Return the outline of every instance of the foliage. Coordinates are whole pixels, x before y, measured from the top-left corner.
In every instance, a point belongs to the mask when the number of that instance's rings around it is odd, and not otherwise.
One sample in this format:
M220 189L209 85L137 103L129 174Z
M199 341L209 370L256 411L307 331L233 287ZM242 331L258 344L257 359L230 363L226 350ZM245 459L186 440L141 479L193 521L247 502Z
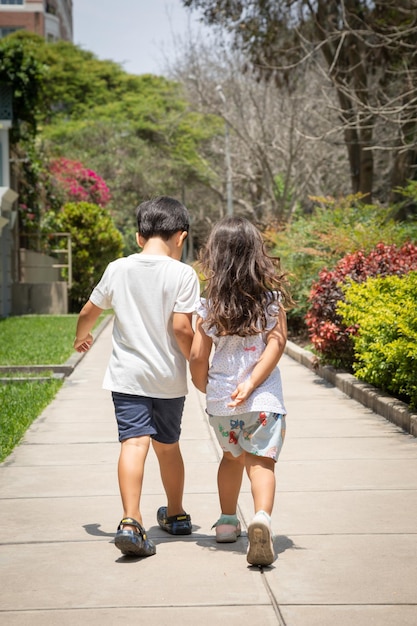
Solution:
M345 301L339 303L337 310L344 325L359 328L353 338L354 346L354 358L353 369L357 377L409 402L412 409L417 409L417 272L413 271L404 276L387 276L383 278L371 278L362 283L347 283L344 289Z
M80 162L69 159L63 158L53 159L50 166L50 171L54 180L56 185L64 190L67 196L68 202L89 202L104 207L110 201L110 192L104 180L94 171L86 167Z
M113 87L99 92L97 98L93 101L75 103L78 89L71 90L71 96L60 95L67 104L45 120L42 130L43 147L54 157L63 157L79 161L86 164L102 176L111 191L112 198L108 206L123 237L126 254L136 250L135 236L134 209L141 200L160 194L167 194L184 199L184 189L194 185L206 188L214 176L209 165L200 155L201 147L208 143L212 136L223 132L223 127L217 116L197 114L190 111L180 85L164 78L150 75L134 76L122 72L112 75ZM95 73L109 75L104 61L100 73L100 65L92 62L82 69L89 72L91 85L96 80ZM56 70L56 82L61 85L64 93L67 85L58 69L51 66L51 72ZM64 47L63 54L77 55L78 51ZM65 114L69 109L72 113L70 118Z
M167 155L176 166L184 166L198 175L207 175L207 167L198 155L197 147L215 132L221 132L214 116L204 116L190 112L180 85L163 77L148 75L136 76L127 74L116 64L106 61L98 61L93 55L65 42L58 42L47 57L50 69L48 87L50 101L43 128L43 136L55 143L58 154L63 155L62 141L72 146L84 138L83 150L90 154L101 152L103 147L99 134L109 128L118 139L120 147L131 134L156 148L158 153ZM85 141L85 133L91 129L90 136L95 135L96 142L92 145ZM74 132L80 136L73 141ZM85 162L85 158L76 157Z
M27 429L43 410L53 399L62 384L62 380L52 379L50 381L40 382L26 382L0 384L0 405L2 409L0 413L0 462L5 459L19 442L25 433Z
M50 169L50 159L36 138L26 138L11 146L11 176L13 187L18 193L18 204L20 232L21 238L20 243L22 247L37 248L35 242L31 245L31 239L24 236L37 234L38 241L42 235L42 223L45 212L49 210L59 210L63 204L65 199L63 194L53 182Z
M57 231L70 233L72 238L72 270L73 284L70 290L70 309L78 311L88 298L93 288L97 283L109 262L122 255L123 245L122 236L116 228L108 209L86 202L79 203L67 203L58 214L50 216L52 223Z
M123 119L122 114L115 120L97 117L91 120L77 120L55 123L45 128L43 133L44 145L50 153L88 163L90 168L101 174L111 191L112 197L108 205L117 227L123 235L126 253L136 251L134 209L142 200L160 194L167 194L184 200L184 191L193 186L201 187L204 191L212 176L208 164L198 155L201 147L217 129L215 120L211 122L209 116L196 118L184 112L171 118L171 113L160 110L160 139L155 142L146 138L146 132L137 130L138 119ZM161 139L164 132L169 134L169 141ZM204 195L207 203L207 191ZM153 107L150 101L149 110Z
M18 32L0 40L0 82L13 88L13 123L10 142L14 143L26 135L32 136L36 134L38 117L44 101L44 87L47 74L47 68L40 57L39 52L45 41L39 36L30 34L25 31Z
M57 229L55 213L59 212L66 202L79 202L84 201L104 207L110 201L110 191L104 180L97 173L80 162L64 158L58 158L47 161L46 157L41 150L36 151L28 149L27 154L33 154L33 158L23 172L19 180L19 202L18 206L21 238L21 245L49 253L47 240L48 234Z
M313 283L318 277L319 271L324 267L334 267L337 262L347 254L361 250L366 254L381 241L399 246L409 239L417 241L417 224L394 221L391 217L392 209L365 203L359 194L341 198L310 198L314 205L311 215L298 214L293 221L283 229L269 227L265 234L275 253L280 257L283 268L289 273L292 287L292 293L297 305L288 314L289 327L292 332L302 331L304 326L304 318L309 308L309 295Z
M44 85L49 70L40 57L40 50L45 44L44 39L25 31L20 31L0 40L0 82L11 88L12 96L13 120L10 135L10 144L13 178L17 181L15 188L19 195L20 204L19 209L20 227L30 234L38 233L43 188L42 179L35 143L39 118L45 99Z
M395 190L397 199L396 206L396 214L398 219L407 219L411 221L417 213L417 180L410 180L405 186Z
M313 284L310 294L310 300L311 306L306 316L306 321L313 345L325 361L350 369L353 362L353 345L352 336L358 331L356 326L345 326L338 312L338 304L344 300L343 286L350 281L361 283L371 277L382 277L392 275L400 276L413 270L417 270L417 246L410 243L403 244L399 249L396 245L387 245L380 242L369 254L359 251L345 256L338 262L333 270L322 269L319 274L319 279Z
M62 40L45 44L40 51L40 57L48 68L48 72L45 82L45 91L46 95L41 119L50 124L55 119L65 119L83 116L91 111L96 107L120 98L128 89L125 78L126 74L119 64L109 61L101 61L93 53L71 43Z
M22 229L37 233L46 210L59 208L60 202L73 199L62 196L59 189L51 184L48 165L50 158L64 158L80 162L102 176L113 195L109 205L119 228L125 232L126 241L134 241L133 209L141 200L163 192L182 198L186 186L196 185L205 190L215 176L199 150L214 136L223 132L222 122L218 117L191 112L180 84L162 77L149 75L137 76L128 74L115 62L98 60L94 54L68 42L48 42L30 33L17 32L3 39L0 46L0 74L13 88L16 128L20 131L12 140L12 174L22 207L21 216Z

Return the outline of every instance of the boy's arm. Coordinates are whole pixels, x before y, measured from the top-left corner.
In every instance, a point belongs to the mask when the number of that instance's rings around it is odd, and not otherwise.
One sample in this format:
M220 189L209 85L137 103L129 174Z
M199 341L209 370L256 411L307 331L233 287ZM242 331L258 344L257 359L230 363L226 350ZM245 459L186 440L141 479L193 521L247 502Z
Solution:
M202 328L203 318L197 317L196 329L191 349L190 360L190 369L193 383L201 392L205 393L208 379L209 361L212 345L212 339L206 335Z
M176 340L181 351L188 362L190 355L190 351L194 334L192 327L192 313L177 313L173 312L173 330Z
M90 331L93 329L95 323L103 310L95 305L89 300L84 306L81 311L78 318L76 330L76 335L73 346L76 351L81 352L86 352L91 346L93 342L93 338Z
M255 366L249 378L238 386L231 395L232 400L227 406L234 407L244 402L257 387L267 379L277 365L284 351L287 338L287 330L286 315L284 310L281 307L276 326L268 333L266 347Z

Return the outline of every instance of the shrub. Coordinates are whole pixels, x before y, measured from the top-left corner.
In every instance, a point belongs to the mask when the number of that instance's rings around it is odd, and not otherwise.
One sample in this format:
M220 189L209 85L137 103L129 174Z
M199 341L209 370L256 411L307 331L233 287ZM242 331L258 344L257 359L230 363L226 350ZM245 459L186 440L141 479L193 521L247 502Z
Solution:
M108 263L118 257L122 256L123 246L122 236L115 226L112 218L108 210L95 204L82 202L66 204L58 215L53 215L55 229L62 232L69 232L72 237L72 259L73 283L70 293L70 311L78 311L88 298L93 288L100 278Z
M386 391L410 403L411 408L417 409L417 272L411 272L405 276L389 276L382 278L371 278L362 284L352 283L345 286L345 301L339 303L337 310L344 324L358 328L357 332L353 338L355 358L352 369L357 377Z
M417 222L398 222L391 217L395 208L366 204L362 201L361 196L357 194L336 199L332 198L309 198L314 204L313 214L299 215L281 230L271 227L267 229L265 235L275 254L281 258L283 269L289 273L292 293L296 305L288 314L289 331L305 330L305 316L310 307L309 296L313 282L317 280L320 270L324 267L333 268L338 261L347 254L356 252L360 250L365 254L369 253L380 241L401 246L408 240L417 239ZM331 333L331 327L326 330Z
M325 362L329 362L336 366L351 370L354 357L352 336L357 330L356 324L345 326L337 310L338 304L344 300L343 286L349 281L360 283L371 277L406 274L412 270L417 270L417 246L410 243L405 244L399 248L395 245L386 245L380 242L368 255L360 251L347 255L338 262L333 270L324 269L320 272L318 281L313 284L309 298L311 306L306 316L306 321L312 343L314 347L320 354Z

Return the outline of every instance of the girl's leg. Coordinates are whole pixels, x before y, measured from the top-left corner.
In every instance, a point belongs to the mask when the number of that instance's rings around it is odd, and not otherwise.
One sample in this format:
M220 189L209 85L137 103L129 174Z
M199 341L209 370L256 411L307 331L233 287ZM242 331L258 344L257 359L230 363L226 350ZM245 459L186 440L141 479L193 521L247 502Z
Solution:
M150 436L142 436L125 440L121 443L121 447L118 465L118 474L119 486L123 508L123 517L130 517L142 524L142 518L140 510L140 503L143 479L145 461L149 448ZM125 528L135 529L126 524Z
M271 515L274 503L275 487L274 460L264 457L253 455L248 453L246 456L246 470L251 483L251 489L254 503L255 515L248 527L248 538L249 542L247 556L247 560L251 565L266 566L272 564L275 558L271 525Z
M179 442L172 444L165 444L152 440L153 447L157 456L160 468L161 477L167 498L167 516L173 516L184 513L183 502L184 480L184 467L182 455L180 449Z
M264 511L270 516L272 513L274 502L276 484L274 471L275 467L275 460L268 458L246 453L245 460L246 470L250 481L255 513L259 511Z
M222 514L227 515L236 515L238 497L240 492L243 474L245 452L238 457L234 457L230 452L224 452L219 466L217 479L220 504Z

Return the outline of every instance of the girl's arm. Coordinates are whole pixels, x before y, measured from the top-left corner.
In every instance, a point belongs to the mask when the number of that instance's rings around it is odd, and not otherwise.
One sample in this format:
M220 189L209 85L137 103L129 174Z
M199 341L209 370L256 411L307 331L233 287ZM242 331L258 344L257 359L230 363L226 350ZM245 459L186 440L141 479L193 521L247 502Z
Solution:
M285 311L280 306L280 312L275 327L268 333L266 341L266 347L255 366L249 378L238 386L231 395L232 400L227 406L234 407L244 402L259 385L265 381L277 365L284 351L287 338L287 327Z
M181 351L185 358L189 361L191 347L194 334L192 327L192 313L173 313L173 330L176 340Z
M81 311L78 318L76 330L76 336L73 345L75 350L79 352L87 352L93 343L93 338L90 331L93 329L95 323L103 310L95 305L89 300L84 306Z
M207 336L202 328L203 318L197 317L196 328L190 354L190 369L193 383L201 392L205 393L208 379L209 361L212 346L212 342L211 338Z

